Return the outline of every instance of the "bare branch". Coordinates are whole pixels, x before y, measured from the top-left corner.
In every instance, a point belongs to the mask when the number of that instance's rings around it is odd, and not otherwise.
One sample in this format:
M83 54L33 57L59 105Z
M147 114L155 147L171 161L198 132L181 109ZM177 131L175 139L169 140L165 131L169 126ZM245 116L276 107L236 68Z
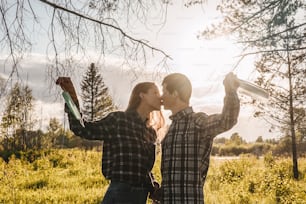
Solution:
M259 41L263 41L269 39L271 39L275 37L280 36L280 34L286 33L286 32L294 30L301 27L306 26L306 22L295 26L290 27L282 31L275 33L271 35L269 35L265 37L252 40L244 41L236 41L239 43L244 43L242 44L250 43L254 43Z
M7 23L5 20L5 13L6 11L2 10L5 8L0 7L0 11L2 16L3 22L6 34L8 40L7 40L9 44L10 55L12 56L13 64L11 75L12 76L14 72L17 72L17 61L18 61L14 54L13 42L11 37Z
M81 18L106 26L118 31L119 32L125 37L129 39L134 42L141 44L153 50L161 53L167 58L172 59L170 56L163 51L150 45L144 41L142 40L136 39L126 33L120 28L111 24L103 22L85 15L81 14L78 12L73 11L58 5L50 2L46 0L38 0L41 1L43 3L47 4L52 7L56 9L62 10L68 13L70 13Z
M265 50L261 50L254 52L245 53L239 56L244 57L245 57L249 55L255 55L265 53L272 53L276 52L274 53L280 52L295 51L302 50L306 50L306 47L299 47L299 48L283 49L277 49Z
M242 26L246 24L252 20L256 17L260 15L264 15L262 14L267 10L269 10L275 8L279 2L280 1L272 1L274 2L270 2L270 4L263 8L259 10L249 17L239 25L232 29L229 33L233 33L240 29Z

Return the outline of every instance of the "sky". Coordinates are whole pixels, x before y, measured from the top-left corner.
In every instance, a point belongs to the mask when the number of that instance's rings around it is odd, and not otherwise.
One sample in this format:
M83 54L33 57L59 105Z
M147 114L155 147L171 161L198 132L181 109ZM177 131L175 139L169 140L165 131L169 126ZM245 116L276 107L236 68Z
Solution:
M174 72L179 72L188 76L192 82L193 88L191 103L195 111L202 111L208 114L219 113L222 111L224 92L222 81L227 73L234 70L233 69L239 59L240 47L229 37L218 38L210 41L202 39L198 39L197 36L202 29L213 22L220 20L221 16L216 10L216 5L217 1L209 1L201 7L195 7L187 8L180 4L176 4L169 6L165 23L161 26L157 26L155 31L139 28L135 33L135 37L145 38L150 44L162 50L171 56L173 60L169 60L169 73ZM66 125L65 115L63 109L63 100L60 96L60 90L56 86L50 87L50 83L48 83L44 44L36 43L33 48L33 52L21 62L22 69L19 74L26 82L32 90L37 102L36 109L36 114L39 119L39 127L46 127L50 118L54 117L58 118ZM123 111L126 107L130 92L134 85L141 81L155 81L160 88L161 78L157 78L150 73L150 69L135 78L135 73L131 72L127 69L123 69L115 65L112 60L108 61L102 70L104 82L109 88L110 93L113 97L115 102ZM230 137L233 133L238 132L240 136L247 141L255 141L260 135L265 139L280 137L275 133L269 133L269 125L265 123L262 119L256 119L252 117L252 107L243 105L239 116L237 125L230 130L217 137ZM239 78L252 81L255 75L253 71L254 67L253 63L254 59L250 57L244 59L234 71ZM7 64L6 67L0 66L0 73L2 77L7 78L10 71ZM79 84L81 80L78 76L82 76L82 69L72 77L74 84ZM0 63L4 64L4 57L0 55ZM171 113L168 111L163 111L167 118ZM244 95L239 91L239 96ZM40 36L40 40L43 40L43 36ZM76 91L80 93L78 86ZM166 123L170 123L169 119Z

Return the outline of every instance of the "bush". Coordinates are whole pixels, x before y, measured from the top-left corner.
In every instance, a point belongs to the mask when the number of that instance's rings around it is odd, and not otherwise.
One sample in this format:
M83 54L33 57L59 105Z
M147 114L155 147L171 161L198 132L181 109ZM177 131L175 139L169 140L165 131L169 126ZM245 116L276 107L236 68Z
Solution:
M232 145L227 145L229 146L224 146L219 149L219 155L222 156L239 156L240 154L244 154L249 153L247 147L243 145L236 146Z
M291 159L273 157L271 152L262 159L257 159L254 157L250 157L227 161L223 160L212 160L211 166L208 173L207 181L205 187L205 203L220 203L224 204L247 203L304 203L306 199L306 192L305 190L306 180L301 178L298 182L293 178L292 167L292 163ZM299 169L303 178L306 171L306 158L300 158L299 163Z
M247 159L243 159L241 160L236 160L226 161L220 166L219 171L220 180L223 182L228 183L238 182L242 180L247 171L248 167L249 169L250 164Z

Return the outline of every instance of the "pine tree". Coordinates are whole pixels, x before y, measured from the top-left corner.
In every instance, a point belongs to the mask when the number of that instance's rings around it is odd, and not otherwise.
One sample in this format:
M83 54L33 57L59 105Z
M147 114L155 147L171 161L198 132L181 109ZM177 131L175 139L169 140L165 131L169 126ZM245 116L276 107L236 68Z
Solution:
M83 115L86 120L91 121L97 120L103 117L108 113L116 109L115 105L113 103L113 99L109 94L108 89L103 81L102 77L94 63L91 63L86 72L81 83L81 87L82 93L81 95L83 103L83 110L82 108Z

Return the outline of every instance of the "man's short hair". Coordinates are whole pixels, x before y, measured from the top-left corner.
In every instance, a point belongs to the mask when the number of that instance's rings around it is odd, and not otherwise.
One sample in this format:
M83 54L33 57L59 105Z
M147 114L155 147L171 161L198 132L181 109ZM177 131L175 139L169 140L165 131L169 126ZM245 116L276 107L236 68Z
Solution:
M184 75L180 73L174 73L166 76L163 80L162 85L166 84L166 88L170 94L172 94L176 91L177 91L179 98L184 102L189 103L192 91L192 86L190 80Z

